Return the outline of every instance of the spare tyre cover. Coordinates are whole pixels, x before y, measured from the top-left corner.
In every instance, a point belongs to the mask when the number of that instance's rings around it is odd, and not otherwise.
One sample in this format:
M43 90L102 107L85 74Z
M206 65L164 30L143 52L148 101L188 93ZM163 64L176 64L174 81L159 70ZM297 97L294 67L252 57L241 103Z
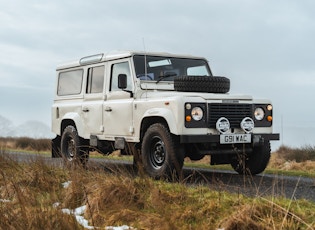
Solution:
M176 91L193 92L198 92L219 93L225 93L229 92L230 88L230 81L229 79L225 77L213 76L179 76L174 78L174 88Z

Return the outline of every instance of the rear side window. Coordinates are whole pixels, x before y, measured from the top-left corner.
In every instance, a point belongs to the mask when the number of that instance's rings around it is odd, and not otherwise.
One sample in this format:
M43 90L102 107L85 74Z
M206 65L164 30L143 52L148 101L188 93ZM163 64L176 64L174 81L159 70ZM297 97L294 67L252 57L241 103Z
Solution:
M76 70L64 72L59 73L57 95L61 96L68 95L73 95L80 94L81 92L83 77L83 71L81 68L80 70Z
M97 67L89 68L88 71L88 77L86 93L100 93L103 91L104 81L104 66L99 66Z

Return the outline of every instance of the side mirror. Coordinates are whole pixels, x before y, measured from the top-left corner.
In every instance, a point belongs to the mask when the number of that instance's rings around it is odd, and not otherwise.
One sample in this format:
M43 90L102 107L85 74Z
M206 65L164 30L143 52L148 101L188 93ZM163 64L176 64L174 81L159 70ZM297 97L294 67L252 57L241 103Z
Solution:
M121 89L126 89L127 87L127 75L125 74L119 74L118 77L118 88Z

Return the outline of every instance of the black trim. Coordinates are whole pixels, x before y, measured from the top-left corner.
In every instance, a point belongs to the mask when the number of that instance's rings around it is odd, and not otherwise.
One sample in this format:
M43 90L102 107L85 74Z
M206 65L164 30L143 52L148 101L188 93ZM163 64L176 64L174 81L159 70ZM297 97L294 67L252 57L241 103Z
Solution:
M220 135L181 135L180 138L180 143L219 143L220 141ZM269 140L279 140L280 138L280 134L252 134L252 140L256 138L260 139Z
M254 106L253 113L254 113L256 108L260 108L259 107L263 109L265 113L264 118L260 121L255 119L255 116L253 115L255 123L255 127L271 127L272 125L272 121L268 121L267 118L268 116L272 116L272 109L271 111L267 110L268 105L272 105L270 104L254 104Z
M192 103L186 102L184 106L185 106L185 127L188 128L206 128L207 126L207 108L205 103ZM195 121L192 117L192 113L191 115L192 109L195 107L200 107L203 111L203 118L199 121ZM191 121L189 122L186 121L186 117L188 116L191 116ZM186 105L189 104L191 105L191 107L190 109L186 109Z
M208 127L211 128L216 128L216 122L222 117L226 117L229 121L231 129L232 128L240 128L240 124L242 120L246 117L248 117L252 118L253 116L253 104L233 103L208 103ZM255 126L256 128L256 123Z

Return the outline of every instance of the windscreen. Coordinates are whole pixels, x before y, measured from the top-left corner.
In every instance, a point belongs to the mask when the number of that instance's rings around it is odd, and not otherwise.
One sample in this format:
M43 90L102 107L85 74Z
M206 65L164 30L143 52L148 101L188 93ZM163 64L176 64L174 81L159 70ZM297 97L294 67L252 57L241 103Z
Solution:
M211 73L208 64L206 60L200 59L177 58L171 57L149 56L140 55L134 55L134 62L137 79L138 78L142 80L163 81L171 81L177 76L211 76Z

